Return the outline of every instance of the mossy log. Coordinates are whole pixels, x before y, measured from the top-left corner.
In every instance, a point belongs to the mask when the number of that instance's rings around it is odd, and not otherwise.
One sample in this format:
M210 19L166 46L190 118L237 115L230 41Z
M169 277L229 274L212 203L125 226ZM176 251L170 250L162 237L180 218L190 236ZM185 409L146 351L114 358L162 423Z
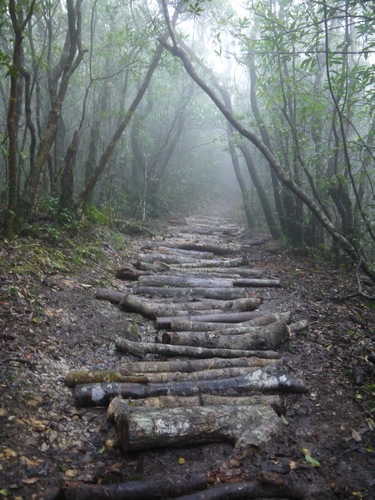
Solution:
M244 332L237 332L233 334L227 333L225 330L217 332L164 332L162 336L163 342L167 344L196 346L209 348L230 349L247 349L255 350L259 349L274 350L278 348L284 340L288 338L289 332L286 321L280 320L264 327L246 327L249 329Z
M129 407L128 411L115 414L115 424L120 443L124 451L130 451L147 449L159 447L194 445L222 441L227 441L234 445L236 449L242 450L252 446L259 446L281 431L282 424L280 419L271 407L264 405L241 406L218 405L212 406L172 408L135 408Z
M148 354L156 354L166 356L178 357L183 356L197 358L224 358L252 357L269 358L276 358L280 355L275 351L253 350L221 349L208 348L189 346L179 346L149 342L136 342L128 340L124 338L118 338L115 342L116 348L121 352L133 355L140 358L144 358Z
M68 373L65 378L65 382L68 387L73 387L78 384L110 382L138 383L142 383L144 384L150 382L149 378L142 374L135 375L122 373L121 370L75 370Z

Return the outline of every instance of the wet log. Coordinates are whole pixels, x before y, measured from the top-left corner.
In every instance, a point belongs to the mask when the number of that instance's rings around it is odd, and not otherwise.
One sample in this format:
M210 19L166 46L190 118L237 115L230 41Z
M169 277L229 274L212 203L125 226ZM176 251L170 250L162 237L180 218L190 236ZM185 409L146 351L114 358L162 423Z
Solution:
M233 280L233 286L238 287L250 287L254 288L261 287L280 287L282 282L278 279L258 279L244 278L242 279L237 279Z
M217 405L188 408L160 408L156 409L146 408L129 408L128 412L115 415L115 424L120 443L125 452L160 447L193 445L222 441L227 441L240 450L253 446L259 446L281 431L282 422L271 407L264 405L241 406Z
M52 498L62 500L101 500L105 499L122 500L134 500L155 499L171 497L176 497L189 492L206 488L211 483L206 474L192 472L187 479L178 474L159 477L151 479L112 484L100 484L69 483L62 486Z
M123 298L124 296L124 292L122 292L105 288L98 288L95 295L96 299L105 300L106 300L114 304L119 304Z
M125 311L139 313L148 318L153 319L159 316L182 315L186 315L191 311L199 311L221 309L228 311L232 310L239 311L251 311L259 307L262 299L254 298L249 298L237 299L230 301L207 300L199 302L190 302L162 304L146 300L130 293L123 296L119 304L121 309Z
M168 382L184 380L212 380L218 378L228 378L246 374L258 368L273 365L281 365L281 359L270 359L270 360L258 358L253 359L249 358L247 365L239 366L229 366L217 368L205 368L188 372L176 370L172 371L169 368L165 371L150 372L146 374L141 373L141 372L130 374L121 370L78 370L69 372L65 378L65 382L68 387L73 387L78 384L102 383L111 382L136 383L141 383Z
M249 296L249 289L245 288L225 288L217 287L219 288L189 287L148 286L137 286L132 289L133 294L155 297L173 298L184 297L229 300L247 297Z
M68 387L73 387L78 384L80 384L110 382L139 383L148 383L150 380L144 374L131 375L122 373L121 370L97 370L93 371L89 370L75 370L69 372L65 378L65 382Z
M174 371L190 373L196 371L217 369L231 367L267 366L269 364L277 364L281 363L280 354L276 352L277 356L274 358L259 358L255 357L231 358L217 358L180 360L156 361L144 361L128 362L117 369L126 375L144 375L147 377L149 373L166 372L174 372Z
M179 287L218 288L222 287L227 288L232 286L245 288L254 287L281 287L281 282L277 279L253 279L249 278L237 279L227 278L191 277L183 275L164 275L152 275L140 276L138 280L140 286L156 286L161 287L166 286Z
M175 254L166 254L155 251L151 253L141 253L137 254L136 259L143 262L148 263L152 263L156 261L160 261L167 264L191 263L196 262L196 258L192 256L179 255ZM213 260L208 254L201 257L201 259L208 259Z
M206 322L233 323L239 323L253 319L256 317L257 313L253 311L247 311L243 312L238 312L228 313L226 312L196 315L192 314L185 316L177 317L179 316L169 316L157 317L156 320L155 325L157 329L170 329L171 327L172 321L179 319L194 321ZM254 303L258 302L259 306L262 301L261 297L260 299L254 298Z
M190 287L219 288L223 287L228 288L233 286L233 280L229 278L217 278L213 279L206 277L201 278L177 275L164 275L159 275L143 276L139 278L138 282L140 286L153 286L162 287L166 286L177 287Z
M249 264L245 258L228 258L226 259L203 259L188 263L172 264L174 266L178 269L193 269L206 268L210 269L221 268L235 268ZM263 271L252 269L248 270L257 274Z
M197 259L212 259L216 256L213 252L199 251L193 251L177 248L172 244L170 245L162 245L157 247L157 252L164 254L172 254L189 257L189 258L193 257Z
M248 374L259 368L257 367L253 367L231 367L198 371L190 372L191 373L177 371L173 372L165 372L151 373L147 374L148 383L159 383L183 381L212 380L217 379L235 377ZM281 364L279 360L277 360L279 365ZM265 363L263 366L267 366Z
M210 252L217 255L227 255L240 252L244 248L240 245L218 245L207 243L201 243L188 242L184 243L177 243L177 248L192 251L199 251Z
M265 275L265 271L257 269L250 269L246 267L239 267L233 268L221 266L214 267L200 266L192 266L188 264L182 264L178 265L170 265L169 270L178 274L183 275L184 273L188 273L193 276L201 275L207 275L211 277L235 278L238 279L242 277L247 278L261 278Z
M291 392L301 393L307 391L303 381L274 366L259 368L253 372L241 376L224 379L189 381L179 381L175 382L142 384L130 383L108 383L86 384L77 384L73 391L76 406L107 406L114 397L120 395L124 398L145 398L165 395L190 396L205 393L224 395L249 395L250 391L266 392L270 391Z
M216 349L188 346L179 346L149 342L134 342L121 337L115 340L115 347L121 352L133 355L140 358L144 358L148 354L156 354L164 356L169 356L176 357L183 356L197 358L219 358L226 357L230 358L245 357L276 358L280 356L277 352L273 351L251 350L221 349Z
M213 500L234 499L239 500L272 498L271 499L281 498L284 499L302 499L309 498L309 487L307 483L297 478L275 474L278 478L275 477L273 483L260 482L254 481L237 482L217 485L203 491L195 492L191 494L180 496L178 500Z
M106 415L108 421L114 421L115 416L119 417L121 413L126 413L129 407L163 408L208 406L223 405L238 406L259 405L259 404L271 406L276 412L282 409L281 397L278 395L265 395L243 396L236 397L230 396L225 396L206 394L202 394L197 396L190 396L185 397L168 395L143 399L124 399L118 396L111 401L108 407Z
M289 331L285 321L279 320L268 326L262 327L248 327L247 331L243 333L238 332L234 334L227 333L223 330L218 333L214 332L165 332L162 336L162 341L166 344L196 346L209 348L230 349L247 349L255 350L260 349L271 350L275 350L289 337Z
M144 271L136 269L132 264L128 263L122 266L122 267L117 269L115 276L116 278L121 280L136 281L142 275L151 275L150 271Z
M210 322L193 321L189 320L177 319L171 321L171 331L199 331L203 332L208 331L224 331L233 334L237 332L240 333L246 330L248 326L266 326L278 320L283 320L289 323L291 318L291 312L289 311L281 313L273 313L265 314L259 311L259 315L247 321L241 322L236 325L232 323Z

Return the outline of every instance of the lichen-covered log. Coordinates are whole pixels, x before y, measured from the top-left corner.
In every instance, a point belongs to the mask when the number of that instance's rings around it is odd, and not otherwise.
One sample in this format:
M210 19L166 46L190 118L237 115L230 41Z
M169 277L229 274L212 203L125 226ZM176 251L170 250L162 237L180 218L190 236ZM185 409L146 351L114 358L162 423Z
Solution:
M276 358L280 355L274 351L223 349L216 349L188 346L178 346L165 344L161 344L149 342L136 342L130 341L124 338L119 338L115 340L115 345L118 350L124 353L131 354L142 359L148 354L157 354L165 356L170 356L177 357L182 356L198 358L204 358L225 357L229 358L246 357Z
M171 330L176 331L199 331L203 332L208 331L216 331L218 330L233 334L237 332L240 333L246 330L249 326L266 326L278 320L283 320L289 323L291 318L291 312L289 311L281 313L271 313L265 314L259 310L257 313L254 313L254 318L234 325L233 323L209 322L193 321L189 320L177 319L171 321L170 326Z
M214 322L239 323L253 319L260 314L253 311L246 311L244 312L226 312L203 314L198 315L192 314L185 316L167 316L157 317L156 320L155 325L157 329L170 329L173 321L180 318L185 320L205 322ZM261 304L262 300L261 298L253 298L254 306L256 303Z
M236 358L220 358L171 360L165 361L146 361L126 362L117 369L122 373L129 375L143 375L148 376L148 373L169 372L177 371L190 373L196 371L218 369L230 367L244 367L255 366L259 367L266 366L270 364L277 364L281 363L280 354L276 352L276 358L265 358L250 357Z
M248 297L250 293L249 289L245 288L225 288L217 287L213 288L197 287L179 287L157 286L137 286L132 289L133 294L154 297L160 297L177 298L181 297L190 298L202 298L213 299L230 300L240 298Z
M204 314L209 310L213 311L221 309L225 311L251 311L260 306L261 299L252 297L225 301L219 300L204 300L199 302L195 301L179 303L161 303L153 302L130 293L122 297L119 304L121 309L125 311L138 313L148 318L153 319L159 316L186 315L194 311L195 314L199 314L200 311L205 311L200 314Z
M93 371L87 370L75 370L68 373L65 379L65 382L68 387L73 387L78 384L97 383L108 382L141 383L145 384L150 381L145 375L141 374L134 375L121 373L121 370L97 370Z
M213 406L178 408L160 408L156 409L144 408L129 408L128 412L115 415L115 423L120 443L124 451L129 451L147 449L158 447L193 445L221 441L228 441L238 449L245 449L250 446L259 446L281 431L282 425L281 421L272 408L265 405L241 406L217 405Z
M106 416L109 421L114 421L115 416L119 417L121 413L126 413L130 407L164 408L183 407L211 406L220 405L238 406L259 405L259 404L271 406L276 411L280 411L282 407L281 397L278 395L265 395L243 396L233 397L235 396L225 396L206 394L202 394L197 396L177 396L169 395L156 397L152 397L144 399L124 399L119 396L115 397L110 403L108 407Z
M167 344L180 345L187 345L211 348L230 349L247 349L258 350L256 349L274 350L278 348L281 344L289 335L288 327L285 321L280 320L264 327L254 327L248 326L248 331L241 333L238 332L234 334L225 333L225 330L217 332L164 332L162 336L163 342Z
M252 391L266 392L270 391L293 392L305 392L306 388L302 380L296 378L277 367L260 368L248 374L225 379L174 382L142 384L127 383L78 384L73 391L76 406L106 406L116 396L120 395L124 398L144 398L164 395L189 396L205 393L225 395L247 395Z

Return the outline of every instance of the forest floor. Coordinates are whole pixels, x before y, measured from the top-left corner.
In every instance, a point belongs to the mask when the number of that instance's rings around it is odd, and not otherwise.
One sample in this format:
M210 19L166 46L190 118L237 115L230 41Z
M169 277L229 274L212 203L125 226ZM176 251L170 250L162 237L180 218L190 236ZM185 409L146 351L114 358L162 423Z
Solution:
M174 474L186 477L194 471L220 470L230 455L232 447L224 443L124 454L118 445L114 428L106 419L104 408L75 408L70 390L64 383L65 374L74 369L110 369L125 363L125 358L115 350L114 341L129 320L140 329L145 321L138 315L128 315L112 304L94 299L97 287L121 289L124 284L114 277L116 268L135 250L145 243L149 237L123 235L94 227L89 241L77 237L53 243L51 231L46 225L44 240L29 236L13 242L0 243L0 497L19 499L58 498L59 487L69 482L105 483L164 477ZM308 387L307 394L285 396L284 432L234 466L250 481L265 470L280 470L287 462L288 473L310 486L306 498L323 499L338 498L342 499L375 498L375 303L358 296L345 301L340 299L358 290L354 271L327 263L316 257L295 255L268 239L262 244L254 246L249 259L251 266L265 269L282 280L282 288L265 291L263 296L281 310L292 310L294 319L309 319L309 329L293 337L281 349L284 361L294 373L305 381ZM308 463L302 449L307 449L316 462Z

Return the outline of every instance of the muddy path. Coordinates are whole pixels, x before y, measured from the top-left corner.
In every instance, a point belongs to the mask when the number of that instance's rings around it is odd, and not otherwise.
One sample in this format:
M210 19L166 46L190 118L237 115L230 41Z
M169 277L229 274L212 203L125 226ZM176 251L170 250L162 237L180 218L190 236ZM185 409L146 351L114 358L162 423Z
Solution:
M103 242L101 250L113 265L94 263L73 275L58 271L35 278L4 271L2 287L12 285L20 292L3 300L0 368L1 408L0 490L3 497L15 498L166 498L170 497L213 498L373 498L375 486L374 433L374 311L372 304L356 298L346 301L337 299L356 290L355 279L348 272L309 258L290 255L266 237L250 235L226 220L199 218L172 223L160 236L134 239L123 253L114 250L110 242ZM131 414L136 415L132 436L123 430L130 427L118 404L117 428L106 416L107 406L91 406L86 387L85 404L77 398L78 390L66 385L66 376L74 370L120 370L122 375L148 375L140 370L143 361L180 363L153 384L168 384L167 394L178 397L171 408L157 410L156 416L184 420L182 399L196 394L198 384L189 373L171 377L171 372L184 372L187 359L197 361L185 347L197 349L198 335L193 329L184 341L179 330L173 331L165 319L187 323L193 313L200 325L219 322L221 335L204 333L208 349L228 348L211 341L225 336L224 331L267 314L291 312L271 343L258 331L239 345L238 359L247 358L243 351L258 351L247 359L273 360L273 365L249 367L250 374L261 373L263 378L291 377L293 391L280 384L264 390L258 386L213 386L218 380L243 377L244 367L230 376L221 365L203 392L213 398L258 398L245 405L221 400L214 415L200 414L213 406L199 394L200 404L193 412L195 426L186 441L181 441L181 431L155 438L155 420L146 439L140 440L139 415L144 415L132 392ZM210 439L221 408L228 428L228 405L232 410L231 434L219 434ZM252 311L228 310L228 302L246 299L259 300ZM219 301L228 301L224 310L192 310L190 305L205 302L215 309ZM172 342L179 352L152 351L154 345L160 350ZM182 394L170 385L190 381ZM111 297L94 298L103 288L115 294ZM260 417L257 421L249 408L260 409ZM225 321L211 320L216 314L225 314ZM250 280L271 280L266 287ZM237 343L243 331L230 336ZM245 315L231 324L233 314ZM10 260L12 248L2 249ZM180 303L187 303L188 319ZM139 386L153 386L148 379ZM249 420L255 432L247 432ZM221 354L210 359L229 359ZM168 437L170 446L161 445Z

